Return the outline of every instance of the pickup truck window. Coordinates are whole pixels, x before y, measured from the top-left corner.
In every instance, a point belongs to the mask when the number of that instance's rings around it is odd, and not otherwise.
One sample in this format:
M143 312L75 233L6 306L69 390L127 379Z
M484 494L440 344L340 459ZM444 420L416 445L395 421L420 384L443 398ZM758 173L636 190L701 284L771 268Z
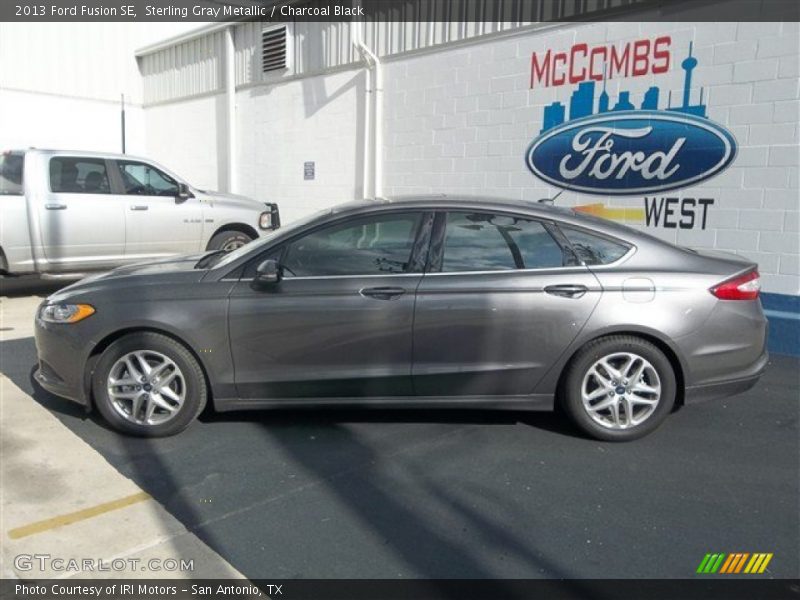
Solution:
M23 169L24 157L23 153L6 152L0 154L0 195L23 195Z
M125 193L129 195L158 196L166 196L175 197L178 192L178 184L174 179L152 166L144 163L137 162L117 161Z
M50 160L49 170L50 174L50 189L54 193L106 194L110 194L110 189L105 160L101 159L78 157L55 157Z

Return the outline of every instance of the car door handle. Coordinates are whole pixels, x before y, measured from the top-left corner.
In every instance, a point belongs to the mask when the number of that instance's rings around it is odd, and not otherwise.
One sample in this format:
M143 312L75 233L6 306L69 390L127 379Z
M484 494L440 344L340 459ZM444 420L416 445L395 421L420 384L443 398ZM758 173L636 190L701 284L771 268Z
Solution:
M145 211L149 209L149 206L145 205L132 205L131 207L130 205L130 210L135 211Z
M63 210L67 209L67 205L61 204L54 204L50 203L52 204L45 204L45 209L50 210Z
M373 288L367 288L361 289L359 293L363 296L366 297L383 300L390 300L398 298L406 292L405 288L395 287L377 287Z
M561 284L557 285L545 286L544 291L548 294L571 298L580 298L589 290L586 286L578 284Z

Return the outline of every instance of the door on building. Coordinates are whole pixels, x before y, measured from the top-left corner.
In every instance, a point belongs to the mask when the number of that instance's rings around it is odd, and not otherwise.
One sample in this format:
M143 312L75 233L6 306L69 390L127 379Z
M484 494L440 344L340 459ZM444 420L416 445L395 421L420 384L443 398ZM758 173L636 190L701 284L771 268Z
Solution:
M332 398L404 396L414 395L411 383L412 329L416 288L421 280L432 219L432 214L407 210L363 217L351 217L303 234L251 262L230 294L229 325L238 394L244 400L295 398ZM251 281L257 265L267 258L275 258L283 267L283 280L267 289L255 288Z
M544 221L507 214L461 211L437 214L432 236L430 266L418 288L414 324L413 384L419 396L510 396L531 394L546 370L566 348L588 319L601 294L598 280L584 267L579 265L565 245L558 244L554 230Z
M162 257L201 250L203 208L200 200L194 197L178 198L179 186L175 179L152 165L137 160L115 160L113 175L126 201L126 257L127 261Z
M48 170L49 184L44 192L44 202L38 202L38 216L45 258L56 269L65 271L104 268L118 265L124 258L126 236L124 199L112 194L109 173L113 165L103 158L75 156L54 156L49 159Z

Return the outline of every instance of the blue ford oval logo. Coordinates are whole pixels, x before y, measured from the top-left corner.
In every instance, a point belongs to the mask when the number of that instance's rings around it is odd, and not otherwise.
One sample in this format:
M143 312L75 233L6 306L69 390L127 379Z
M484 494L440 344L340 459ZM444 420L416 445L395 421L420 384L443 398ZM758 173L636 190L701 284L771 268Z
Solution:
M600 114L573 120L546 130L530 144L526 156L527 165L536 176L552 185L571 190L602 195L628 195L670 190L698 183L724 170L736 156L735 138L723 127L703 117L665 110L631 110Z

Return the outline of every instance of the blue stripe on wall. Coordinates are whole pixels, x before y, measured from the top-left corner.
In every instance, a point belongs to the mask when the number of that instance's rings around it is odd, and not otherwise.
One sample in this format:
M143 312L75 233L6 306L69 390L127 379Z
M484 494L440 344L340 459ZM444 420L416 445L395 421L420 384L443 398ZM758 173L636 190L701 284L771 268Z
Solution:
M760 293L763 308L769 322L768 348L770 352L800 356L800 296L769 293Z

